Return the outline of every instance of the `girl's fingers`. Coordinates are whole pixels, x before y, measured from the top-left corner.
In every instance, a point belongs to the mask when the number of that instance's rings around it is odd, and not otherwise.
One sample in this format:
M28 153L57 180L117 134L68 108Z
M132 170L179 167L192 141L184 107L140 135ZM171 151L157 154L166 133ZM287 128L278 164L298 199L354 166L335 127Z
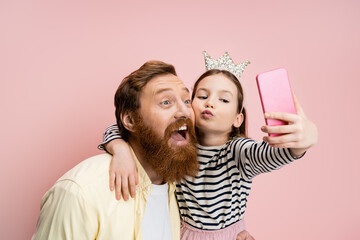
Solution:
M274 137L266 136L263 139L263 140L272 145L277 145L284 144L292 142L296 142L298 140L296 135L292 134L287 134L283 135Z
M135 185L138 185L138 174L136 169L134 176L135 176Z
M298 143L296 142L286 142L288 143L280 144L269 144L269 146L276 148L292 148L296 147Z
M266 119L274 119L281 120L287 122L296 122L299 118L300 117L296 114L281 112L268 112L264 114L264 115Z
M136 185L135 176L129 176L129 180L130 194L131 197L134 198L136 193Z
M115 184L116 182L115 191L116 199L119 200L121 199L121 179L120 175L117 174L116 177Z
M292 124L288 125L284 125L274 126L264 126L260 129L264 132L267 133L271 133L284 134L291 133L296 131L296 127Z
M129 198L128 180L128 177L127 176L123 176L121 182L122 183L121 188L122 194L124 201L127 201Z
M243 232L238 233L236 240L256 240L245 230L241 231Z
M109 177L110 175L109 179L109 183L110 191L113 191L114 190L115 180L115 173L111 171L110 170Z
M296 111L298 115L305 115L303 110L300 104L298 99L293 92L293 97Z

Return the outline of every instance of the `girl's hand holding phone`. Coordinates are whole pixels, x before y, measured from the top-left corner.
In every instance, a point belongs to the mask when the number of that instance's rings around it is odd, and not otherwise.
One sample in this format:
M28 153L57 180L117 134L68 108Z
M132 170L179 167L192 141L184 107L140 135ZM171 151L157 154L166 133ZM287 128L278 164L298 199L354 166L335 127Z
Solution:
M291 152L294 157L298 157L305 153L305 152L317 142L318 138L318 131L316 126L313 122L308 119L303 110L298 100L294 94L294 102L297 114L286 113L280 112L275 112L265 113L265 118L270 119L275 119L284 121L289 123L288 125L270 126L264 126L260 129L265 133L282 134L279 136L266 136L262 139L270 144L270 146L280 148L290 148Z

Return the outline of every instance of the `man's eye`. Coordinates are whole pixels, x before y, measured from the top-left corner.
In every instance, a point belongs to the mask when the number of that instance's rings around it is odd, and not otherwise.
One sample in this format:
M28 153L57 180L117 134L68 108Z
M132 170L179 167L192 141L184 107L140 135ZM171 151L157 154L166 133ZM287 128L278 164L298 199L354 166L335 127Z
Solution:
M168 100L164 100L166 101L162 101L161 104L162 105L169 105L170 103L170 101Z
M229 103L229 100L225 99L221 99L219 100L225 103Z
M186 104L191 104L191 100L189 99L188 99L183 102Z

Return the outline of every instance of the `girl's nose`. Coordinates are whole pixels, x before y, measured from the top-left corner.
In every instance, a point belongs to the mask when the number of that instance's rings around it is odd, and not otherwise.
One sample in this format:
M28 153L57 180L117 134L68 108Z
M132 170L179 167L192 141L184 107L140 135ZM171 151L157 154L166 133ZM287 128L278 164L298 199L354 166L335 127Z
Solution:
M205 104L205 107L208 108L214 108L214 106L211 100L209 98L208 100Z

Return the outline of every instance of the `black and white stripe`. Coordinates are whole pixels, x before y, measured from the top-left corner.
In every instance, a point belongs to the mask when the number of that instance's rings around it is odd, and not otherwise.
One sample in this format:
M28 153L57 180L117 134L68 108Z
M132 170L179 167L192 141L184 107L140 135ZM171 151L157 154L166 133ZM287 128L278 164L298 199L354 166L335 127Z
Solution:
M208 230L217 230L227 227L243 218L245 213L247 198L251 188L253 177L259 174L272 171L280 168L296 159L291 156L289 149L280 149L270 147L267 143L262 141L258 142L245 138L236 138L227 142L221 146L214 146L210 147L198 146L199 173L194 177L186 177L176 184L176 192L182 219L187 223L196 228ZM117 125L113 124L104 131L103 141L97 148L105 150L103 145L115 139L121 139Z
M121 139L120 133L117 124L113 124L107 128L106 129L103 135L103 140L101 144L99 146L98 144L98 149L106 151L105 147L103 146L113 140L117 139Z
M194 227L207 230L216 230L224 228L236 222L244 217L247 199L250 191L253 177L261 173L269 172L278 169L282 166L296 160L291 155L288 149L281 149L271 148L266 142L256 142L252 140L244 138L239 138L229 141L222 146L208 147L198 146L198 150L199 172L196 177L187 177L177 184L176 191L181 215L184 221Z

